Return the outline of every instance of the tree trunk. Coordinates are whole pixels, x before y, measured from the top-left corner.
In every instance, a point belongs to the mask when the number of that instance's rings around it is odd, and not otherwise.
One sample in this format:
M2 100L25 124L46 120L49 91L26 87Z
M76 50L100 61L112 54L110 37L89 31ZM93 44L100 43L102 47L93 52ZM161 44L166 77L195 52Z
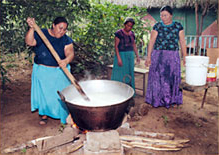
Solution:
M209 9L210 0L208 0L202 5L204 5L203 8L204 8L202 12L200 24L200 29L199 33L201 36L203 25L203 20L207 13L208 7Z
M196 2L195 5L195 10L196 24L196 42L194 43L196 47L196 51L195 52L197 51L199 45L198 41L199 35L199 17L198 8L199 10L198 2Z

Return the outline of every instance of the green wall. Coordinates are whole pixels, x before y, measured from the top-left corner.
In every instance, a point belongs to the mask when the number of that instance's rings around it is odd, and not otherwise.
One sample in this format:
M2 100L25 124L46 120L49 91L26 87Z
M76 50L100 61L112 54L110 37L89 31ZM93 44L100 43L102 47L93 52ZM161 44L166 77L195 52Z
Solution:
M188 9L184 8L186 9L173 9L173 19L180 22L183 26L185 31L185 35L196 35L196 29L195 14L195 10L193 9ZM210 10L208 14L204 17L203 27L202 31L206 28L213 22L216 20L217 20L217 12L214 10ZM160 16L159 10L161 9L155 8L151 8L153 9L148 9L148 13L157 21L161 21Z

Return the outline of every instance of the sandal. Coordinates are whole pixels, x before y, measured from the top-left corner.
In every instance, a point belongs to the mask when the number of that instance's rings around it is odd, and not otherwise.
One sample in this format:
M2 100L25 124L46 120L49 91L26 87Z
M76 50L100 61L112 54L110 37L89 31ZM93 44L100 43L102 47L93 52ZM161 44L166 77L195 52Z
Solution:
M46 125L48 120L48 118L42 118L41 116L41 119L39 123L41 125Z

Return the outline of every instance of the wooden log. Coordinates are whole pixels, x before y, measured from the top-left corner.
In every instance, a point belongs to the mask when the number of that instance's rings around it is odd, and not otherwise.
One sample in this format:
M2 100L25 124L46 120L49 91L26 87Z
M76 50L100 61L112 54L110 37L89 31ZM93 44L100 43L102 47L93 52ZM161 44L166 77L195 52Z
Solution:
M68 143L74 140L75 137L79 135L79 130L75 128L73 128L69 126L68 126L62 131L64 132L60 134L47 139L41 140L36 142L37 147L39 151L45 151L58 146Z
M18 151L22 151L20 150L30 148L34 146L35 146L37 141L41 141L52 137L53 136L48 136L46 137L38 138L34 140L29 141L25 143L17 145L18 146L13 146L5 149L2 151L0 152L3 153L12 153Z
M127 135L138 136L152 138L165 139L170 140L174 139L174 134L170 133L159 133L149 132L141 131L137 131L131 128L127 128L121 127L117 129L117 130L121 136L123 135Z
M178 151L182 149L180 148L158 148L151 146L146 146L138 145L134 145L134 147L144 148L153 150L162 151Z
M173 145L187 143L191 140L184 139L178 140L164 140L152 138L148 138L136 136L120 136L120 139L126 141L136 141L147 142L154 143L169 144L173 144Z
M79 134L77 138L78 138L78 139L70 143L60 146L54 148L47 151L46 154L47 155L62 155L72 153L78 150L82 147L83 147L84 143L84 142L86 139L86 135L84 134Z
M152 151L148 149L137 147L132 148L128 148L124 147L125 153L125 154L132 155L143 155L141 154L148 155L155 155L155 152Z
M132 146L137 145L150 146L160 148L181 148L185 146L182 144L172 144L158 143L153 143L145 142L133 141L129 142L125 141L120 141L123 143L127 145L130 144Z
M182 148L176 146L166 145L156 145L147 143L139 142L131 142L121 141L121 142L124 147L128 147L126 146L134 148L136 147L141 148L154 150L161 151L178 151L182 149Z

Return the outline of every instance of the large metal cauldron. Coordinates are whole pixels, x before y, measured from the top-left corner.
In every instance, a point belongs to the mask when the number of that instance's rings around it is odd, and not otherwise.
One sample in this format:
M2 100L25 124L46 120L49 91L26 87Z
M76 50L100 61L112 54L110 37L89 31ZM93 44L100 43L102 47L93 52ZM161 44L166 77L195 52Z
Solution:
M92 131L104 131L118 128L121 124L123 120L126 111L129 104L129 100L133 97L134 93L134 92L133 88L128 85L121 82L114 81L108 80L91 80L87 81L79 82L79 83L86 94L89 98L89 94L94 93L99 93L100 95L104 93L108 94L112 94L113 93L118 94L124 97L124 100L120 100L116 101L110 105L105 105L104 102L105 102L110 99L106 97L103 101L103 106L98 105L98 106L91 105L93 104L88 105L81 105L73 103L72 100L77 97L78 98L82 97L73 85L71 85L66 88L60 93L59 94L63 101L65 102L72 117L77 126L82 129Z

